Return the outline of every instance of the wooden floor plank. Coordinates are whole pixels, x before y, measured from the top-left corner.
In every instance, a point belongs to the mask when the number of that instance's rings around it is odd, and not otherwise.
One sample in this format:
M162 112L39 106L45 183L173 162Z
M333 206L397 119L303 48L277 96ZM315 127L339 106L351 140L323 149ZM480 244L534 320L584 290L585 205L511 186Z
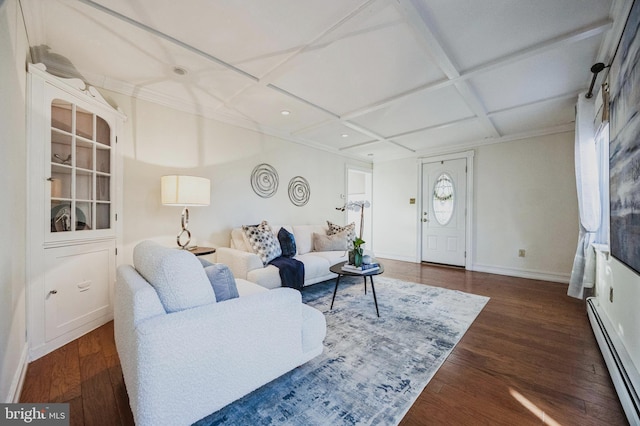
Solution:
M53 368L52 361L55 355L53 353L32 362L28 365L26 376L21 393L20 402L26 402L39 403L52 402L50 398L51 380Z
M84 422L85 426L90 426L111 425L115 426L121 424L120 417L113 388L104 356L99 352L93 352L81 358L80 364L82 379L82 390Z
M51 362L52 368L51 383L49 397L50 402L65 402L81 396L81 380L77 340L62 347L52 353Z
M584 302L566 296L567 286L561 284L467 271L460 269L388 260L384 260L385 276L487 296L491 299L402 420L401 426L436 425L523 425L558 424L564 426L581 425L627 425L626 420L589 324ZM134 425L113 336L112 321L52 353L29 364L21 397L21 402L66 402L70 403L71 425Z

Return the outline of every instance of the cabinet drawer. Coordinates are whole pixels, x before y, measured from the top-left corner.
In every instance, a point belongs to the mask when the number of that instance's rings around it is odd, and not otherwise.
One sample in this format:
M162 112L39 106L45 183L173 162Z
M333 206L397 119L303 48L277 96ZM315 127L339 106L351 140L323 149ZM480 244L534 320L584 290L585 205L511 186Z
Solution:
M89 322L111 313L111 296L110 287L113 280L113 272L115 268L115 242L106 243L84 244L67 247L49 248L45 250L45 261L47 273L45 280L44 292L45 302L45 340L49 341Z

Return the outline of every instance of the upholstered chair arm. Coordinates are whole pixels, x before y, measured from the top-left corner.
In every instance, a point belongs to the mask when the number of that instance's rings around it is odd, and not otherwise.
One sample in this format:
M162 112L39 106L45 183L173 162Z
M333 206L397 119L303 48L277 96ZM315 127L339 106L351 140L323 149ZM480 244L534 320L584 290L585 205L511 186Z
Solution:
M135 403L141 416L135 421L144 419L141 426L167 424L190 424L255 389L257 383L266 383L305 361L303 350L303 313L300 293L291 289L282 288L152 318L140 323L136 330L138 368L135 380L144 391L139 393Z
M259 256L253 253L246 252L239 250L225 247L221 247L216 249L217 262L227 265L231 270L235 278L247 279L247 275L250 271L263 268L263 264Z

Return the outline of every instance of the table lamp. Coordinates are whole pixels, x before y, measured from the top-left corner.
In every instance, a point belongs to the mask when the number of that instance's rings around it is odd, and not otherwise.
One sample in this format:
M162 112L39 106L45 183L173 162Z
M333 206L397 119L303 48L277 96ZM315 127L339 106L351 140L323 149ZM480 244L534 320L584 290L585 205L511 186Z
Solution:
M210 204L210 180L206 178L184 175L168 175L161 177L161 200L163 205L174 206L183 206L181 221L181 229L176 238L177 243L179 247L186 249L191 239L191 234L188 228L188 224L189 216L188 207L193 206L206 206ZM186 240L183 244L181 240L186 233Z

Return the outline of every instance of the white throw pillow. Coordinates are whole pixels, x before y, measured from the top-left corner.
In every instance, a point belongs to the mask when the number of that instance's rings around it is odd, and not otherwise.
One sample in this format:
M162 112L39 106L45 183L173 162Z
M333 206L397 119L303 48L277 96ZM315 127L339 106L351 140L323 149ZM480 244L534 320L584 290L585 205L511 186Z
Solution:
M170 313L216 302L215 294L201 263L193 254L185 250L165 247L151 241L143 241L134 248L133 259L135 268L141 276L145 278L156 291L166 311Z
M332 251L346 251L348 246L347 239L348 231L347 230L331 235L326 235L315 233L313 233L313 238L314 250L319 252Z

